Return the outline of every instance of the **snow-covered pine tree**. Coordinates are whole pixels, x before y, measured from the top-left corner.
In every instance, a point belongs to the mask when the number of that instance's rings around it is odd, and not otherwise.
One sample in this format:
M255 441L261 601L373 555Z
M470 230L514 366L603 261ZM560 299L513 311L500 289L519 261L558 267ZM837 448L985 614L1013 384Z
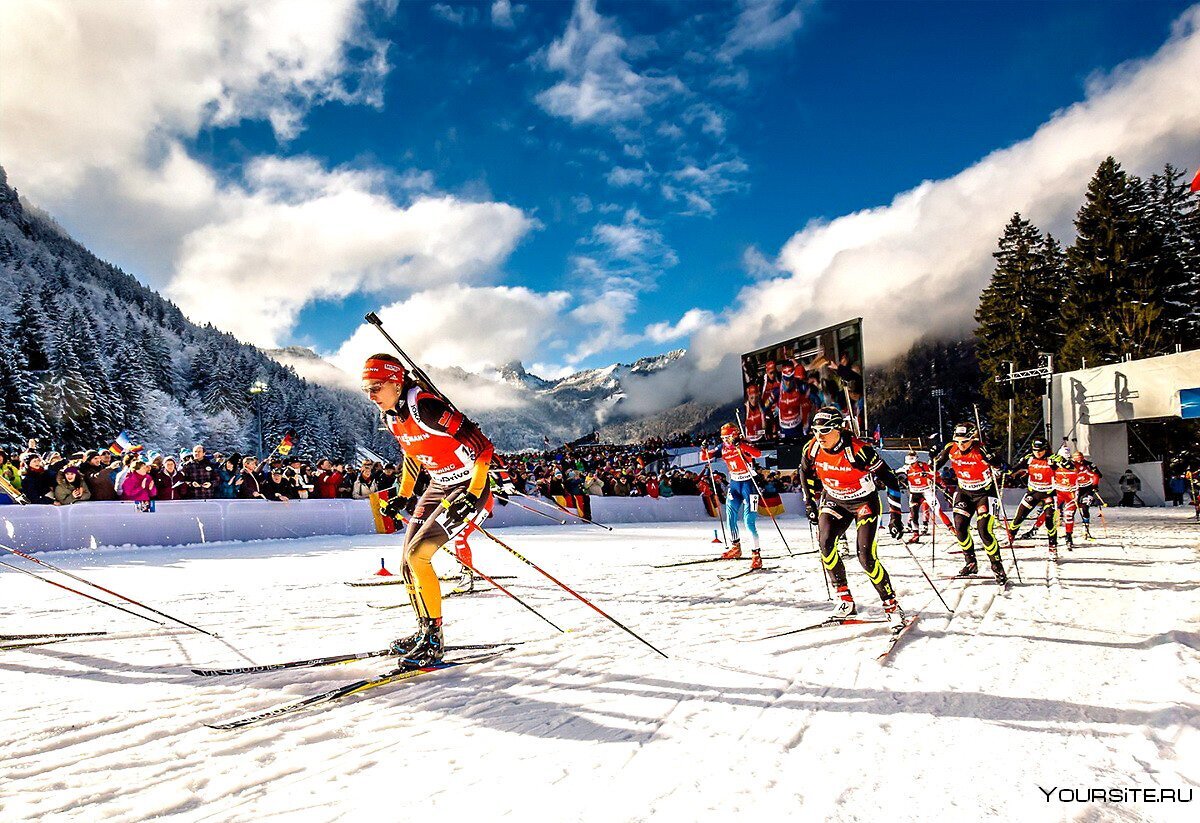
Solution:
M1168 163L1161 174L1151 175L1146 185L1148 195L1144 217L1158 237L1157 247L1158 255L1153 266L1162 289L1163 309L1162 318L1168 351L1177 344L1186 349L1200 346L1200 252L1193 237L1189 237L1188 222L1196 220L1195 214L1200 205L1200 195L1190 192L1185 173Z
M1125 172L1111 156L1101 163L1088 186L1085 202L1076 215L1077 238L1068 251L1068 275L1063 297L1062 311L1067 333L1057 366L1064 369L1078 368L1082 360L1093 365L1116 361L1127 355L1143 357L1159 353L1162 345L1162 292L1155 278L1154 262L1158 255L1157 236L1142 217L1147 211L1145 185Z
M1056 353L1061 345L1063 336L1059 297L1061 293L1064 261L1061 249L1051 235L1043 236L1035 226L1019 214L1014 214L1004 230L995 253L996 264L990 284L982 293L976 315L977 356L984 375L983 393L988 402L988 418L993 421L1006 421L1008 409L1008 385L995 383L995 377L1005 371L1004 362L1011 362L1019 369L1037 366L1038 352ZM1014 430L1022 435L1041 422L1041 396L1044 386L1038 381L1023 381L1014 386Z

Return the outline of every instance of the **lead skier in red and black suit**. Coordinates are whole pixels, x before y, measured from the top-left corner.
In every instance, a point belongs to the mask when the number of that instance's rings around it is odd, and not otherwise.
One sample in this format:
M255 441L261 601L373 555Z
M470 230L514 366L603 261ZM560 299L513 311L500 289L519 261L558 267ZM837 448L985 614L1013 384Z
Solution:
M444 545L466 533L488 516L494 502L487 479L494 448L489 439L471 422L440 397L423 389L409 378L399 359L387 354L376 354L367 359L362 376L362 388L383 413L384 421L401 446L404 458L396 496L387 501L382 511L393 518L410 505L412 513L405 532L403 574L408 594L418 620L417 633L394 641L391 647L405 666L426 666L441 660L444 653L441 586L430 559ZM411 499L421 471L428 472L431 482L415 503Z
M1001 584L1007 583L1007 577L1000 555L999 543L996 537L996 519L991 510L991 502L995 495L994 469L999 467L999 459L983 446L975 425L968 422L956 425L951 443L947 445L934 461L935 472L948 463L952 469L958 487L953 499L954 528L958 544L964 554L965 564L958 576L975 575L978 570L974 542L969 530L972 517L976 517L976 527L997 582Z
M841 599L834 617L848 617L858 612L849 588L845 567L835 544L852 523L856 524L858 559L880 598L889 621L894 628L904 624L904 613L897 601L889 576L878 557L876 537L881 508L878 491L881 483L887 490L889 513L889 533L898 539L903 535L901 512L901 481L870 444L852 436L846 427L843 412L835 407L828 406L817 410L811 421L812 438L805 445L800 467L808 517L818 528L822 562Z

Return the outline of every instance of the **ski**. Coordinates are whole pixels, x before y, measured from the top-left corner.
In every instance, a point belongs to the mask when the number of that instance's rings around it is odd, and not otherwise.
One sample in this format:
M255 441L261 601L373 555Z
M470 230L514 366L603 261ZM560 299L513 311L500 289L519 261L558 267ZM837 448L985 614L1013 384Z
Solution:
M761 638L758 640L768 640L791 635L817 629L840 626L850 626L887 623L887 619L865 618L854 616L844 618L834 616L813 624Z
M253 673L258 673L301 668L311 668L375 658L392 656L393 652L389 649L336 655L278 663L243 667L203 669L190 669L195 674L201 676L222 676ZM519 645L525 641L511 641L513 642L457 645L446 645L446 651L488 650Z
M87 632L40 633L22 634L0 635L0 642L23 641L39 639L66 638L107 635L107 632L99 631L89 631Z
M487 593L488 589L482 588L464 589L457 588L441 595L443 599ZM407 602L402 603L385 605L368 604L368 607L379 610L390 610L400 608L411 608L411 604Z
M655 565L651 567L656 569L673 568L717 562L727 562L735 560L745 560L749 558L725 558L721 557L711 558L696 559L661 565ZM762 555L763 559L782 559L785 555Z
M310 697L254 714L219 723L205 723L210 728L220 730L238 729L305 709L313 706L331 702L378 687L455 667L490 661L499 657L514 648L510 646L483 654L451 661L443 661L433 665L419 668L395 670L375 677L358 680Z
M754 574L758 572L774 571L775 567L761 567L757 569L752 569L733 575L720 577L721 580L726 582L731 581Z
M354 587L368 587L394 585L403 585L403 579L398 576L392 579L386 579L375 581L346 581L346 585ZM503 580L516 579L516 576L501 576L492 576L492 580ZM455 581L459 579L458 575L452 577L440 578L438 580L447 581Z
M0 642L0 651L15 650L31 647L36 647L70 641L72 638L63 637L59 638L49 638L32 640Z
M439 581L446 582L455 582L461 579L461 575L452 575L450 576L439 576ZM492 576L492 580L503 580L516 579L516 575L500 575L496 576ZM474 579L478 582L485 579L475 575Z
M892 630L888 645L885 651L877 657L877 660L884 664L899 642L908 632L920 616L920 612L916 612L906 617L902 626Z

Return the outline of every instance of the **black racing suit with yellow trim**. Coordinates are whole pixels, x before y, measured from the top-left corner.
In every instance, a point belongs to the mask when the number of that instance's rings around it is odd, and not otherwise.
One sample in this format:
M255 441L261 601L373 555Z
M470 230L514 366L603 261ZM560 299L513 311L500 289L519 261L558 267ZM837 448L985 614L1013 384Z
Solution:
M889 576L878 557L877 540L881 503L876 488L853 498L835 498L827 492L817 470L817 458L823 449L817 439L813 438L806 444L800 466L806 505L809 511L818 510L819 544L822 562L833 585L840 591L848 589L846 569L837 547L838 538L845 534L852 522L856 527L856 552L861 565L882 601L892 599L895 595ZM901 513L901 481L872 446L844 433L832 453L840 452L850 466L879 480L887 489L889 516L899 521Z
M958 487L953 497L953 522L956 539L966 562L972 566L977 562L974 541L970 532L971 519L976 518L976 529L994 572L998 574L1003 571L999 544L996 534L997 519L992 512L992 500L996 497L994 484L990 476L985 482L982 477L978 479L979 488L964 488L968 481L959 475L957 467L952 464L954 455L974 457L976 463L993 471L1000 467L1000 459L978 441L964 452L952 441L933 460L935 475L949 462L954 470Z

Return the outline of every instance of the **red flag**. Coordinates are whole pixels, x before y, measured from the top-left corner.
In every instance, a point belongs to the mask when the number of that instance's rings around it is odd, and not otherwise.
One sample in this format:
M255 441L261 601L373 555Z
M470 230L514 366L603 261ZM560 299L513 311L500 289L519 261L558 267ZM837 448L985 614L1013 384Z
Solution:
M1198 169L1197 173L1191 183L1190 188L1191 192L1200 192L1200 169Z

